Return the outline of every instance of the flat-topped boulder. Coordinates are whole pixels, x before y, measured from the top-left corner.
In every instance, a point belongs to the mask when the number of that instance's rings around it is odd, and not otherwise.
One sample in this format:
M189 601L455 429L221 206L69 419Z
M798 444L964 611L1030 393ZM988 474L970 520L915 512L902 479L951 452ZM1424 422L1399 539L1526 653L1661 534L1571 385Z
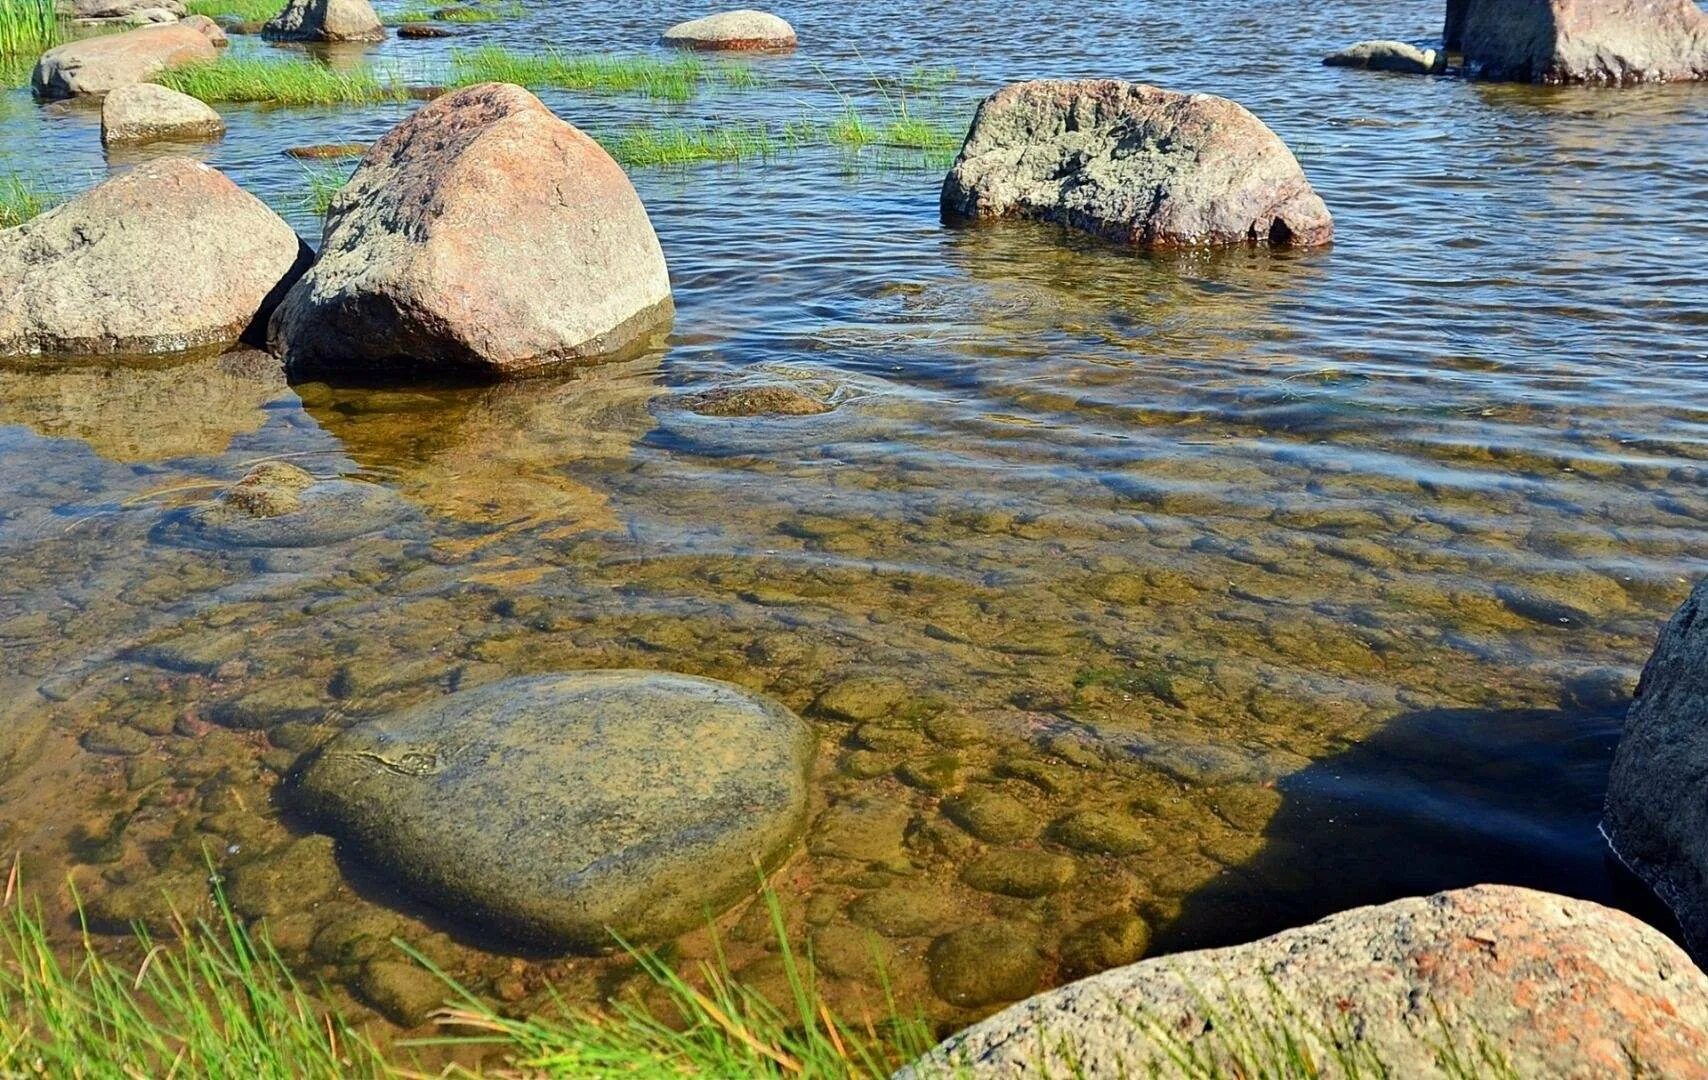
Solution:
M92 21L115 21L164 22L184 18L188 12L183 0L73 0L70 13L73 19Z
M209 17L196 15L169 24L145 26L121 33L89 38L60 45L43 54L32 72L32 86L38 95L53 98L105 93L125 85L144 82L164 70L218 59L219 49L227 44L227 37Z
M675 47L706 51L771 51L793 49L797 43L796 35L790 23L775 15L754 9L742 9L712 15L676 24L665 30L660 39L663 44Z
M668 270L645 209L625 173L595 141L560 119L522 87L494 83L458 90L430 102L370 147L328 210L319 260L279 307L269 331L272 347L294 371L318 371L331 378L465 376L498 377L567 362L602 359L636 348L669 324L673 311Z
M1693 955L1708 959L1708 579L1704 579L1666 625L1643 671L1615 755L1610 775L1602 831L1612 851L1675 913Z
M1205 1064L1202 1075L1237 1074L1235 1051L1245 1037L1258 1044L1277 1031L1294 1037L1298 1056L1326 1065L1324 1075L1366 1074L1442 1078L1479 1073L1484 1049L1500 1056L1499 1075L1530 1077L1626 1077L1634 1066L1647 1076L1708 1077L1708 979L1667 936L1624 913L1585 901L1514 887L1486 885L1353 910L1246 945L1159 957L1100 974L1021 1002L954 1036L896 1078L1180 1075L1177 1054ZM1443 1045L1461 1055L1459 1071L1440 1057Z
M368 0L287 0L285 7L262 27L262 36L274 40L332 42L378 42L386 39L386 31L379 17Z
M1466 73L1486 79L1554 84L1578 83L1623 84L1708 79L1708 15L1695 0L1449 0L1444 35L1448 48L1462 52Z
M288 224L214 168L186 157L156 159L107 181L20 226L0 232L0 355L65 357L172 353L228 344L258 334L281 295L305 269L311 255Z
M186 140L217 137L225 131L225 123L218 113L201 101L176 91L151 83L139 83L118 88L108 93L102 101L101 136L104 144L140 143L163 139Z
M1325 66L1357 68L1411 74L1437 74L1446 70L1446 59L1444 54L1433 49L1421 49L1409 43L1391 40L1372 40L1358 43L1329 55L1322 60Z
M1289 149L1262 121L1233 101L1205 94L1187 94L1113 80L1031 81L1012 85L981 102L958 158L943 185L940 204L946 220L979 221L1004 218L1026 218L1054 222L1148 249L1230 245L1317 246L1332 241L1333 221Z
M518 941L579 952L601 952L617 947L613 932L632 944L658 941L697 926L757 888L759 868L772 868L790 852L804 828L814 741L806 724L782 706L733 685L684 675L636 670L607 670L511 679L455 694L423 707L358 725L331 740L302 774L296 795L304 808L354 856L392 877L417 899Z

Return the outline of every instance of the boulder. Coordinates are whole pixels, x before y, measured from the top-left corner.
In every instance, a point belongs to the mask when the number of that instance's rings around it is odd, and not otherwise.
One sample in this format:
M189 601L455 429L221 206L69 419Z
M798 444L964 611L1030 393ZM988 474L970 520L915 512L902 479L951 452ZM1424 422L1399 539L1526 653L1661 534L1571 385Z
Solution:
M614 932L630 943L662 940L699 925L756 888L758 869L776 866L804 831L814 741L808 726L785 708L736 686L672 673L615 670L516 678L456 694L424 707L354 726L326 745L300 778L297 795L308 813L365 861L387 873L422 901L518 941L583 952L615 948Z
M669 323L673 310L664 256L639 197L623 171L597 143L556 117L528 91L509 84L484 84L446 94L417 111L370 148L327 212L321 255L312 270L289 294L273 319L269 340L291 369L358 377L377 374L502 376L561 362L603 358L629 349Z
M32 86L38 95L53 98L106 93L118 87L143 82L164 70L217 59L219 48L228 44L225 35L211 19L197 15L164 25L151 25L120 33L74 41L47 51L38 61L32 73Z
M1433 49L1420 49L1408 43L1389 40L1375 40L1361 42L1325 57L1323 61L1324 66L1346 67L1414 74L1438 74L1445 70L1445 55Z
M1621 84L1708 79L1708 16L1695 0L1449 0L1444 34L1448 48L1462 51L1466 73L1486 79L1554 84L1578 83Z
M273 40L332 42L376 42L386 40L386 30L368 0L287 0L284 9L265 24L261 35Z
M231 344L261 329L281 294L304 272L312 254L282 219L215 169L186 157L156 159L114 178L13 229L0 232L0 356L43 355L55 357L168 353Z
M1515 887L1486 885L1343 912L1317 923L1244 945L1162 957L1115 969L1022 1002L965 1030L896 1075L903 1080L940 1076L1003 1077L1030 1075L1180 1075L1177 1054L1205 1064L1203 1075L1278 1075L1286 1057L1277 1041L1284 1032L1297 1040L1298 1054L1325 1067L1324 1075L1443 1077L1483 1074L1485 1050L1504 1059L1490 1074L1531 1077L1708 1076L1708 978L1664 935L1630 916L1592 903ZM1247 1041L1276 1048L1265 1068L1235 1048ZM1458 1067L1444 1058L1443 1047L1458 1055Z
M225 131L224 121L211 107L193 97L150 83L139 83L120 87L107 94L102 103L101 120L101 136L104 144L145 142L162 139L195 139L217 137Z
M1270 129L1237 103L1212 95L1179 93L1115 80L1032 81L1011 85L981 102L959 156L942 187L941 206L946 220L982 220L1017 217L1055 222L1129 244L1153 249L1227 245L1316 246L1332 241L1332 219L1290 151Z
M127 20L146 12L163 11L179 19L189 14L182 0L74 0L71 6L71 18L82 20Z
M793 49L797 43L795 32L789 23L778 16L752 9L742 9L709 16L673 25L662 34L661 41L664 45L707 51L764 51Z
M1641 675L1611 767L1602 831L1617 858L1659 896L1677 917L1693 955L1708 958L1708 579L1702 580L1666 626Z

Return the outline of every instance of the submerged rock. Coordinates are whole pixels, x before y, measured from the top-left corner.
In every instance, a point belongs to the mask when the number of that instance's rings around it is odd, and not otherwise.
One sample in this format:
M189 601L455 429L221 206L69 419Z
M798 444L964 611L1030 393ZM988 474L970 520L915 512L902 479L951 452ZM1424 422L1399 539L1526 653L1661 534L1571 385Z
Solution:
M1011 85L984 100L941 192L941 208L946 219L979 220L1018 217L1052 221L1132 245L1163 248L1223 245L1316 246L1332 241L1332 219L1290 151L1270 129L1237 103L1213 95L1180 93L1115 80L1033 81Z
M397 37L408 39L435 39L446 38L455 36L455 32L447 28L423 22L409 22L397 27Z
M163 70L215 60L228 39L211 19L198 15L165 25L147 26L121 33L95 37L63 44L43 54L32 71L31 84L38 95L53 98L106 93L121 86L144 82Z
M758 385L717 387L692 396L687 400L688 407L699 415L717 417L785 416L819 415L834 410L834 404L801 389L779 383L767 383Z
M330 205L320 259L282 303L270 327L271 344L293 370L315 369L349 377L458 373L488 377L512 374L560 362L600 358L626 350L669 322L673 309L664 257L643 206L624 172L593 140L551 114L533 95L516 85L483 84L444 95L421 109L374 145Z
M797 45L796 34L789 23L776 15L752 9L742 9L713 15L673 25L662 34L661 43L672 46L707 51L759 51L792 49Z
M306 809L364 859L397 879L426 902L514 939L590 953L615 947L613 931L629 942L657 941L694 927L756 888L758 868L775 866L803 831L814 740L805 723L781 706L732 685L675 674L621 670L510 679L350 729L327 745L301 777L299 795Z
M1326 66L1347 67L1415 74L1438 74L1446 69L1445 56L1433 49L1420 49L1408 43L1390 40L1363 41L1325 57L1322 63Z
M218 137L227 128L219 114L203 102L184 94L151 83L139 83L118 88L106 95L101 111L101 136L104 144L138 143L162 139L192 139Z
M230 344L262 327L278 298L304 270L311 254L281 218L214 168L184 157L169 157L145 163L16 228L0 232L0 356L36 355L69 356L169 353Z
M1626 1075L1633 1060L1660 1076L1703 1076L1708 1055L1708 980L1666 936L1627 915L1591 903L1514 887L1479 886L1350 911L1249 944L1162 957L1101 974L1033 998L970 1027L897 1076L907 1080L943 1075L1002 1076L1041 1072L1096 1076L1174 1074L1170 1050L1230 1068L1228 1049L1238 1041L1219 1019L1250 1010L1252 1032L1282 1024L1317 1062L1379 1059L1392 1076L1441 1076L1440 1045L1498 1051L1516 1076ZM1329 1032L1343 1045L1327 1045Z
M1665 627L1643 672L1611 767L1602 831L1616 856L1660 897L1680 921L1688 946L1696 957L1708 957L1708 579L1703 579Z
M332 544L379 531L409 516L410 508L402 498L384 486L338 479L319 479L288 463L262 462L212 502L169 515L154 531L155 540L208 548L301 548Z
M275 40L331 42L376 42L385 40L386 30L368 0L288 0L284 8L262 27L262 36Z
M1448 47L1462 51L1467 72L1481 78L1551 84L1576 83L1620 84L1708 79L1708 15L1695 0L1449 0L1445 35Z

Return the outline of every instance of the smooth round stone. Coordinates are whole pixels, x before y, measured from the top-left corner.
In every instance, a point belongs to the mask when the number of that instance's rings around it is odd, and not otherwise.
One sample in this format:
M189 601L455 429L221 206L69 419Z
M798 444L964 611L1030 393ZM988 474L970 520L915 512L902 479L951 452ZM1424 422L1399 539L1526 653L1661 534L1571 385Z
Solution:
M712 15L673 25L662 34L661 42L674 47L710 51L764 51L793 49L797 42L795 32L788 22L775 15L751 9L742 9Z
M1035 929L1020 924L995 922L970 925L935 939L927 954L930 983L941 1000L965 1008L975 1008L1026 997L1037 989L1043 970Z
M391 876L421 900L511 939L576 951L605 951L618 945L613 933L631 944L664 939L701 924L756 888L760 871L781 861L804 830L814 740L809 728L788 709L741 688L702 678L634 669L513 678L351 728L327 744L302 775L298 793L309 812L361 858Z

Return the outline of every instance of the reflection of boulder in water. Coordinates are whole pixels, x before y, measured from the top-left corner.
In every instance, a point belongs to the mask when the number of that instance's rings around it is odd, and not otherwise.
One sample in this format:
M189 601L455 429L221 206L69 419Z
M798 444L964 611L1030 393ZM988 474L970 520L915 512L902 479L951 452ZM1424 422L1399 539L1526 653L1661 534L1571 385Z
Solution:
M412 509L387 487L337 478L319 479L293 465L275 461L262 463L213 501L171 513L155 529L154 538L162 542L217 549L238 548L304 548L334 544L384 530L409 518Z
M305 384L297 388L307 411L364 467L380 472L402 493L438 514L473 524L514 526L555 522L580 530L614 527L607 494L589 476L628 459L636 442L654 426L647 404L660 392L655 361L644 360L590 367L493 386L444 389L376 390Z
M45 437L79 439L102 457L121 462L155 461L186 457L209 457L224 453L235 436L256 431L266 422L265 404L286 389L281 364L261 351L242 350L168 365L53 366L52 370L9 367L0 368L0 424L23 424Z

